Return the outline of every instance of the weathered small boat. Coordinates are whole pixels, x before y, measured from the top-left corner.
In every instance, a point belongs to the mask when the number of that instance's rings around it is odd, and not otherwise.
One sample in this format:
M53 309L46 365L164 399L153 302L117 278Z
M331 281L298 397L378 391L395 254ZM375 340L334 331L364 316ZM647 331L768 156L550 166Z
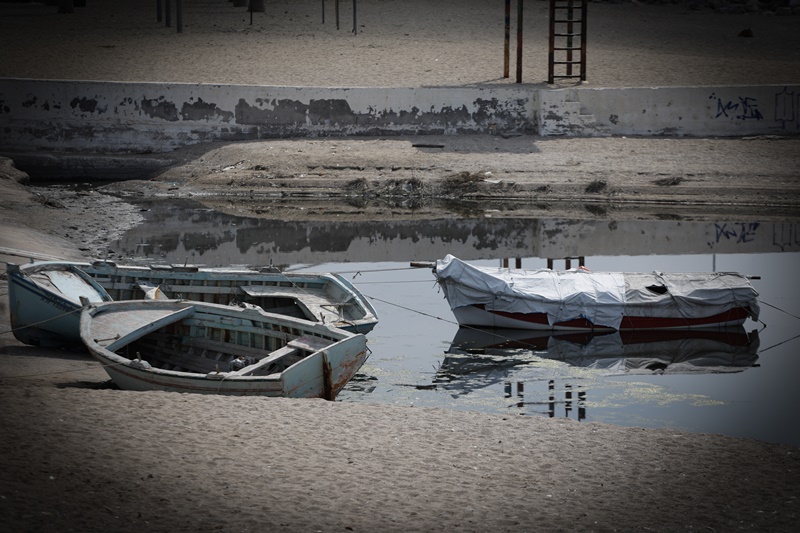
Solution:
M262 310L180 300L131 300L87 305L81 313L80 338L120 389L147 391L153 390L218 394L334 398L361 367L367 358L366 338L362 335L296 318L266 312Z
M194 266L121 266L109 261L81 262L43 261L8 266L9 286L15 289L9 292L12 315L12 325L20 331L17 337L23 343L37 345L60 345L79 340L78 328L79 298L84 295L93 302L103 300L166 299L175 298L228 305L256 306L268 311L330 325L358 333L368 333L378 323L377 313L369 301L344 277L331 273L284 273L272 268L257 270L242 268L201 268ZM50 321L65 313L74 313L73 317ZM72 278L71 284L63 281L66 277ZM57 288L52 280L60 280ZM32 325L42 323L36 330Z
M516 269L476 267L449 255L434 265L434 274L459 324L466 326L558 331L598 331L708 328L742 325L748 317L757 320L759 315L758 296L747 277L736 273L639 273L591 272L583 268L564 271L543 270L529 271Z
M75 265L70 263L34 263L19 266L8 262L7 269L10 324L14 335L19 341L29 345L48 347L69 345L73 344L80 345L79 324L82 297L93 303L112 300L110 296L97 282Z

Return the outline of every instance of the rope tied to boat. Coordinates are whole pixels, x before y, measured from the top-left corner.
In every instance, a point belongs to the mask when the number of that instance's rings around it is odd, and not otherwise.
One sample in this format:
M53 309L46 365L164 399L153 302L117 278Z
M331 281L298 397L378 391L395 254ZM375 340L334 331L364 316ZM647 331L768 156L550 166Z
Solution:
M82 307L77 309L65 312L47 319L42 320L38 322L33 323L3 331L0 331L0 335L4 334L11 333L33 327L62 318L65 316L81 312L83 309Z

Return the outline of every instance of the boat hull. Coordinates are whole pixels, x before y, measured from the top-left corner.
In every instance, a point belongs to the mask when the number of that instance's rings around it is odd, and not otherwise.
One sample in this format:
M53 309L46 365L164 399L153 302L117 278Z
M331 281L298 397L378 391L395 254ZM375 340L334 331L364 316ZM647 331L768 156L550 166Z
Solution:
M105 290L84 273L74 266L66 265L54 270L25 269L9 263L7 267L10 324L15 338L25 344L46 347L62 347L81 344L79 333L80 312L82 307L81 297L91 302L110 301L110 297Z
M623 316L619 329L596 325L584 319L577 319L549 324L547 315L543 313L516 313L488 310L481 304L453 308L454 315L459 325L483 328L502 328L541 331L592 331L596 332L642 330L677 330L706 329L710 327L722 328L743 325L750 314L746 308L738 307L719 314L694 318L672 317L645 317Z
M251 395L300 398L318 397L333 399L355 375L367 359L366 341L364 336L284 316L267 313L261 310L179 301L123 301L85 308L81 316L81 336L91 355L100 362L116 385L123 390L177 392L230 395ZM240 370L231 370L231 359L243 354L260 356L259 362L251 362ZM290 356L292 362L278 371L267 365ZM170 346L163 339L178 339ZM253 349L251 342L262 347ZM195 366L194 372L186 369Z
M21 265L8 264L10 318L15 337L24 344L44 346L80 345L79 320L82 296L92 302L115 300L165 299L174 298L226 305L257 306L274 313L300 318L357 333L368 333L378 322L377 313L371 303L348 281L340 275L331 273L289 273L243 269L207 269L195 267L161 266L120 266L108 261L83 262L43 261Z
M458 323L463 326L551 331L684 330L703 328L740 326L749 318L758 320L759 308L757 294L746 277L736 273L646 273L596 272L580 269L559 272L547 269L528 271L517 269L477 267L448 255L444 260L437 261L434 272Z
M172 266L123 266L107 260L80 264L80 268L104 287L114 300L146 299L148 290L159 289L151 293L163 298L175 298L227 305L236 304L250 304L262 307L265 311L283 314L326 324L355 333L367 333L374 328L378 320L376 311L369 301L348 281L336 273L286 273L271 269L257 270L238 268L208 268Z

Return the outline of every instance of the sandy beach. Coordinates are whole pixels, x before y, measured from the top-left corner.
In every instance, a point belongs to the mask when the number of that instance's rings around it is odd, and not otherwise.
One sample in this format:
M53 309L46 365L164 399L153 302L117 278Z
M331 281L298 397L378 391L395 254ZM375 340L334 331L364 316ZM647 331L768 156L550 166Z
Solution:
M0 457L4 458L0 487L0 531L796 531L800 523L800 451L794 446L664 429L628 428L569 420L338 402L126 392L110 387L105 371L85 353L47 350L20 344L9 331L7 285L0 279ZM154 2L89 2L72 15L58 15L52 5L0 3L0 73L2 77L323 86L451 86L514 83L502 77L502 12L499 1L360 0L358 35L352 35L351 3L341 2L341 29L334 28L333 2L326 2L326 24L320 22L320 1L270 1L251 27L247 11L222 0L187 2L182 35L155 22ZM434 176L446 172L491 172L530 188L546 186L582 204L588 182L606 179L623 199L663 202L690 218L711 213L709 196L741 213L760 213L773 204L776 219L796 220L798 212L798 139L568 139L549 140L447 139L456 147L443 155L407 150L414 140L281 140L207 147L173 155L167 173L119 187L137 194L221 188L251 190L254 175L219 173L218 169L244 159L256 167L268 148L288 155L271 168L288 182L304 168L334 164L375 168L388 158L414 162ZM800 83L800 34L796 16L753 14L725 15L708 9L692 10L681 4L659 5L592 3L590 7L589 87ZM9 162L0 161L0 261L25 261L17 251L75 259L94 256L116 232L138 221L135 207L96 193L57 198L34 194ZM546 81L546 2L527 2L524 83L536 85ZM503 164L474 143L522 143ZM317 188L353 181L353 175L315 177L295 186ZM690 183L681 199L653 181L678 176ZM86 205L102 206L92 216L81 215ZM386 216L376 207L368 216Z

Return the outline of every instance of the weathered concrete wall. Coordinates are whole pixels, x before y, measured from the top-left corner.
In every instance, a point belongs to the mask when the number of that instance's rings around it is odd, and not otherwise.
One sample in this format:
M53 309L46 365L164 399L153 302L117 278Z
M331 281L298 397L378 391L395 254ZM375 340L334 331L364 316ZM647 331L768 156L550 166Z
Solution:
M732 136L800 133L800 86L768 85L762 86L645 88L607 89L580 88L542 91L539 100L539 133L544 136L561 135L660 135L683 136Z
M25 149L123 151L168 151L180 146L210 140L245 140L297 136L400 134L446 134L487 132L491 129L531 132L535 129L533 94L518 87L477 88L299 88L226 85L95 82L84 82L2 79L0 83L0 149L11 151Z
M594 89L590 88L538 89L522 86L401 88L354 88L272 87L227 85L52 81L42 80L0 79L0 150L8 152L39 151L161 152L208 140L249 140L284 137L359 135L484 133L494 130L569 136L635 135L724 136L800 133L800 86L770 86Z

